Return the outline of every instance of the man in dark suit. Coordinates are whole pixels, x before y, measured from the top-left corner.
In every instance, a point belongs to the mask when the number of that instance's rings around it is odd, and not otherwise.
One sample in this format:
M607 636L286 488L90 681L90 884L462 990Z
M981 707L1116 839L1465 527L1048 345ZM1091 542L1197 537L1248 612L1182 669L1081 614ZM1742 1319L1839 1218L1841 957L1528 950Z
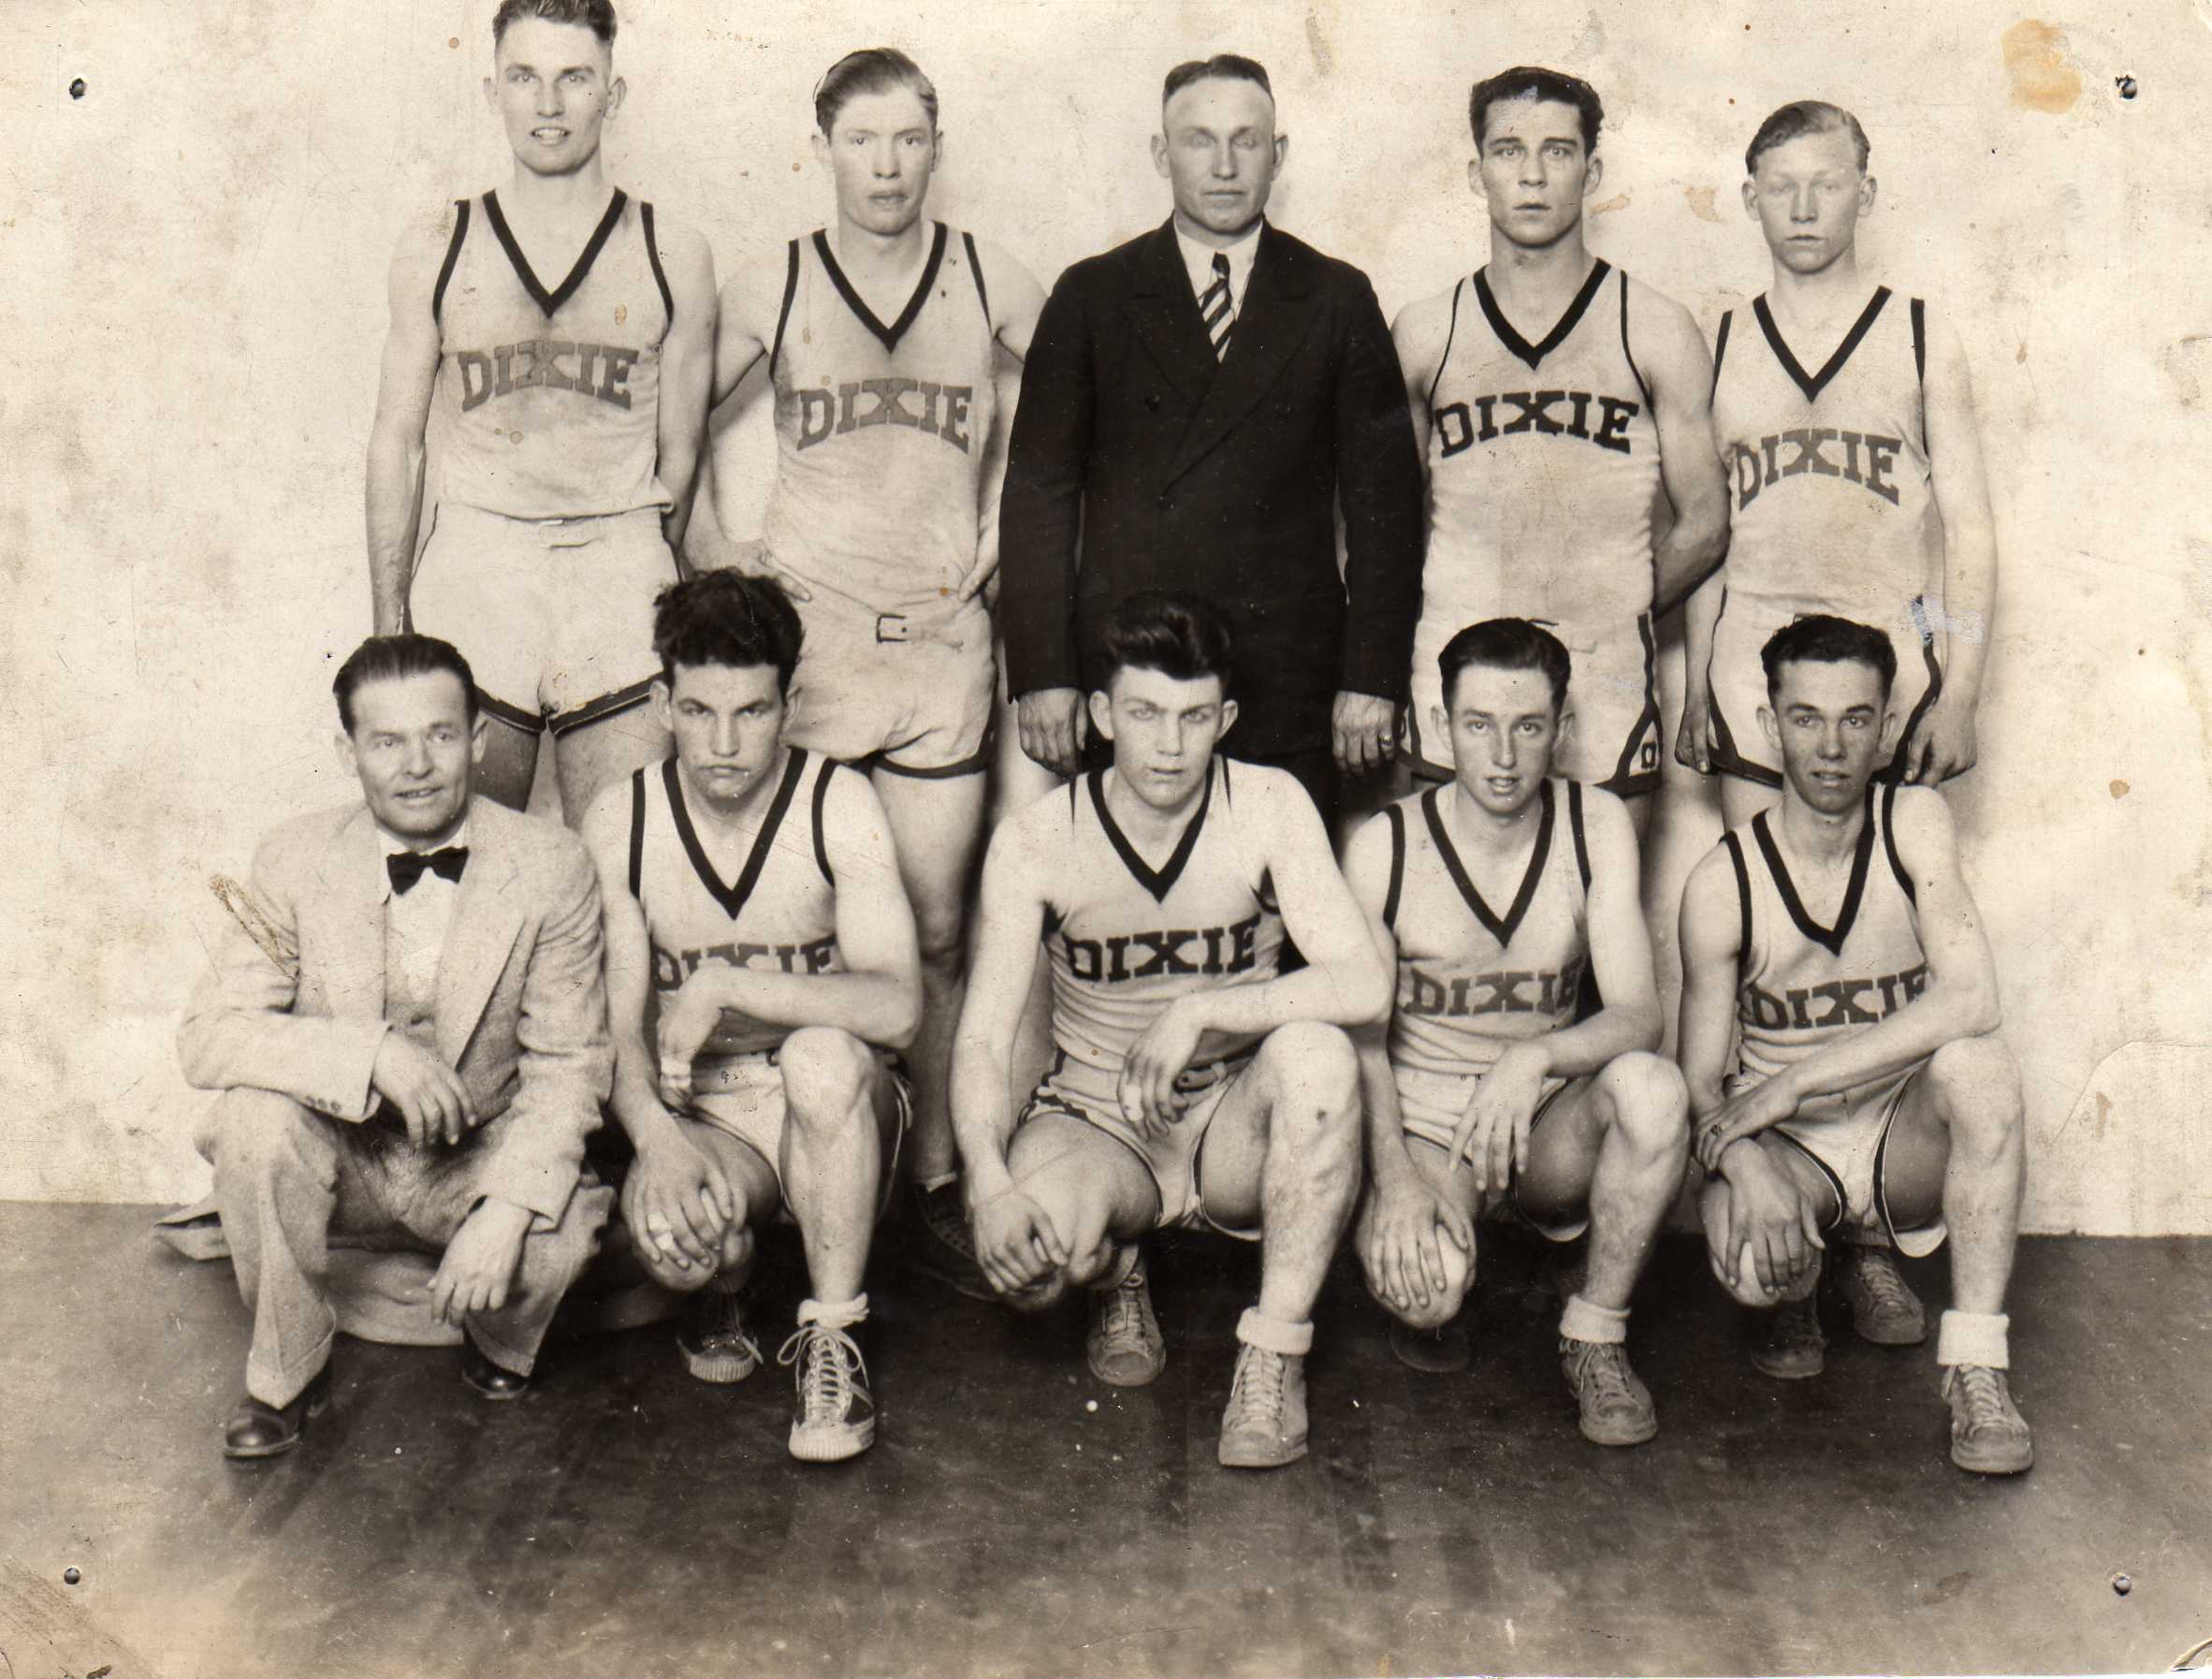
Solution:
M335 1317L327 1295L330 1234L380 1234L443 1255L429 1292L437 1316L465 1331L462 1378L487 1399L519 1395L560 1299L594 1251L612 1191L579 1178L584 1145L612 1082L597 876L580 840L560 827L470 796L487 731L467 662L444 640L411 635L371 637L336 677L342 760L359 778L363 800L285 823L267 839L179 1034L182 1062L192 1085L223 1091L199 1126L198 1147L212 1164L224 1232L254 1323L244 1393L225 1428L225 1455L258 1459L289 1450L327 1403Z
M1291 770L1332 817L1339 773L1369 770L1390 752L1419 601L1423 484L1397 359L1366 276L1267 225L1262 213L1286 153L1265 69L1249 59L1222 54L1170 72L1152 155L1174 192L1171 220L1136 241L1070 267L1055 285L1033 338L1011 435L1001 513L1001 607L1009 677L1026 753L1062 775L1077 769L1086 732L1079 695L1097 686L1095 629L1121 598L1161 587L1203 595L1226 612L1235 635L1240 723L1225 751ZM1341 501L1349 562L1339 579L1332 520Z

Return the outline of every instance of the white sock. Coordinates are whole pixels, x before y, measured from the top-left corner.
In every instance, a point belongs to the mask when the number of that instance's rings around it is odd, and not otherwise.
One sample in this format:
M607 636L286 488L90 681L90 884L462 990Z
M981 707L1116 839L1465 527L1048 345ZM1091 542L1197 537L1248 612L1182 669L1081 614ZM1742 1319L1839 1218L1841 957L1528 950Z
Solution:
M817 1323L827 1329L847 1329L866 1320L867 1316L867 1298L865 1292L845 1302L829 1303L811 1298L801 1302L795 1319L799 1324Z
M1629 1312L1627 1308L1608 1308L1594 1305L1579 1292L1569 1297L1560 1321L1560 1334L1564 1338L1596 1344L1620 1344L1625 1341Z
M1972 1313L1947 1309L1941 1314L1936 1362L1944 1367L1970 1365L1999 1370L2009 1370L2009 1316L2001 1313Z
M1302 1357L1310 1350L1315 1328L1310 1320L1294 1323L1263 1316L1256 1307L1244 1311L1237 1327L1236 1337L1242 1343L1282 1355Z

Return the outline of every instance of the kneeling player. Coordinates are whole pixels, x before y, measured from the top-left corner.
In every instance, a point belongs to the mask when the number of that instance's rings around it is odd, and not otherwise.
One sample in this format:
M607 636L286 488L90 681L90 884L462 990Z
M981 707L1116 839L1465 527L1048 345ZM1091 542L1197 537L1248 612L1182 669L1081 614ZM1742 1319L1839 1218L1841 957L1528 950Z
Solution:
M606 908L608 988L617 1058L613 1105L637 1149L622 1205L644 1263L661 1283L700 1296L678 1342L692 1375L729 1383L751 1374L761 1355L739 1318L738 1292L749 1273L755 1230L785 1210L800 1226L812 1289L779 1361L796 1365L797 1405L789 1449L808 1462L848 1459L873 1443L876 1415L856 1332L868 1312L862 1285L872 1230L910 1104L890 1052L912 1040L921 1001L915 933L880 803L864 776L779 740L802 629L792 605L774 582L719 570L668 588L656 602L654 704L677 743L675 755L595 800L582 831L600 870Z
M1304 1456L1308 1433L1302 1361L1313 1338L1310 1313L1358 1194L1360 1168L1357 1059L1344 1030L1381 1017L1388 977L1333 860L1317 812L1288 772L1218 758L1215 747L1235 720L1229 633L1210 606L1187 597L1150 593L1129 597L1108 617L1090 713L1113 762L1049 795L997 830L985 863L980 949L953 1054L955 1113L980 1260L996 1288L1023 1308L1044 1307L1071 1287L1092 1290L1091 1368L1103 1381L1141 1386L1165 1365L1137 1243L1157 1227L1207 1228L1264 1242L1259 1303L1238 1323L1240 1349L1217 1455L1224 1465L1264 1468ZM1016 1122L1010 1096L1010 1056L1042 936L1049 954L1055 1063ZM1310 965L1285 976L1276 966L1286 927Z
M1769 698L1758 720L1785 773L1782 803L1726 834L1690 876L1682 906L1681 1058L1697 1118L1696 1153L1710 1175L1701 1205L1714 1272L1740 1302L1770 1311L1754 1362L1770 1376L1811 1377L1822 1368L1824 1349L1813 1294L1829 1234L1850 1245L1852 1306L1869 1338L1914 1341L1920 1307L1896 1275L1888 1246L1922 1256L1951 1235L1954 1308L1943 1313L1936 1351L1951 1412L1951 1458L1964 1469L2017 1473L2032 1464L2030 1433L2009 1397L2006 1292L2023 1184L2023 1114L2017 1066L2000 1040L1996 977L1942 796L1929 789L1869 786L1896 744L1895 649L1881 629L1818 615L1780 629L1762 649Z
M1686 1095L1676 1069L1651 1053L1662 1036L1650 943L1640 906L1637 840L1625 806L1612 793L1550 777L1568 687L1570 655L1554 635L1523 619L1496 619L1460 630L1440 651L1441 696L1431 724L1450 746L1455 780L1384 809L1356 834L1346 859L1351 883L1399 977L1390 1029L1361 1034L1361 1062L1370 1134L1371 1185L1355 1234L1372 1292L1396 1315L1392 1349L1417 1369L1463 1368L1470 1350L1456 1320L1474 1275L1476 1218L1487 1194L1502 1197L1554 1242L1592 1234L1586 1278L1562 1314L1560 1355L1585 1437L1599 1445L1638 1445L1657 1433L1653 1403L1624 1354L1629 1297L1681 1180L1687 1150ZM1605 1006L1574 1023L1584 963L1594 968Z

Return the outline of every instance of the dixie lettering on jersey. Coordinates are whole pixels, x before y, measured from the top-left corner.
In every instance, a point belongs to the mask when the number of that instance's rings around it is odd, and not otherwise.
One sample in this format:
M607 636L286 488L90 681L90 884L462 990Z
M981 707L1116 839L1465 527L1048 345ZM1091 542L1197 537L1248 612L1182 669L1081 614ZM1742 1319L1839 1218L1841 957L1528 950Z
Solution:
M739 968L811 976L834 971L837 959L837 944L834 935L802 942L727 942L693 949L668 950L656 942L651 944L654 986L661 992L676 991L706 963L720 962Z
M1633 441L1626 432L1630 422L1642 411L1639 402L1584 390L1503 391L1432 408L1430 420L1439 442L1441 458L1450 458L1477 444L1486 444L1502 437L1535 435L1576 439L1613 452L1632 454Z
M964 454L970 453L970 412L974 397L973 385L952 386L896 375L825 382L821 387L800 387L792 391L799 418L794 446L802 453L831 439L875 427L895 426L935 437Z
M1108 985L1170 976L1232 976L1253 971L1258 965L1257 944L1262 912L1258 912L1227 927L1142 931L1098 940L1077 938L1059 932L1070 975L1081 983Z
M1899 488L1889 476L1905 441L1899 437L1821 427L1787 429L1760 438L1755 445L1735 441L1729 444L1729 466L1737 496L1737 511L1743 511L1763 491L1787 477L1815 475L1858 485L1894 506L1899 503Z
M1401 959L1397 1009L1408 1015L1445 1018L1468 1018L1499 1014L1556 1014L1575 1005L1584 964L1575 960L1555 971L1515 970L1476 973L1444 974L1423 967L1419 961Z
M460 409L464 414L494 400L530 389L565 389L624 410L632 408L633 395L627 387L628 376L643 352L632 347L574 341L537 339L499 345L488 351L457 350L453 353L461 387Z
M1874 1025L1914 1000L1927 990L1928 971L1925 963L1894 974L1829 980L1811 986L1787 988L1778 996L1754 983L1743 986L1739 999L1740 1018L1747 1024L1769 1031L1817 1031Z

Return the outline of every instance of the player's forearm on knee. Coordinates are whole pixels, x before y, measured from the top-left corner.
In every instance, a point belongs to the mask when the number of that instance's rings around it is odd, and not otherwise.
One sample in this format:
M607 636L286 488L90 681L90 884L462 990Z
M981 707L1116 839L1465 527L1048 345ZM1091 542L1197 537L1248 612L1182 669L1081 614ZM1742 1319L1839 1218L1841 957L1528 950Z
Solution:
M1007 1161L1014 1118L1011 1099L1011 1050L968 1037L954 1042L949 1083L954 1138L962 1161L971 1207L1013 1187Z
M1294 1022L1312 1021L1350 1029L1370 1025L1389 1004L1388 990L1373 982L1374 976L1355 964L1318 963L1257 986L1227 986L1191 996L1201 1000L1201 1019L1204 1029L1234 1034L1264 1034Z
M724 964L693 976L692 984L708 981L710 994L718 1004L766 1024L796 1028L815 1026L842 1029L867 1043L889 1048L904 1048L912 1042L920 1018L919 985L899 976L864 971L807 975L741 969Z

